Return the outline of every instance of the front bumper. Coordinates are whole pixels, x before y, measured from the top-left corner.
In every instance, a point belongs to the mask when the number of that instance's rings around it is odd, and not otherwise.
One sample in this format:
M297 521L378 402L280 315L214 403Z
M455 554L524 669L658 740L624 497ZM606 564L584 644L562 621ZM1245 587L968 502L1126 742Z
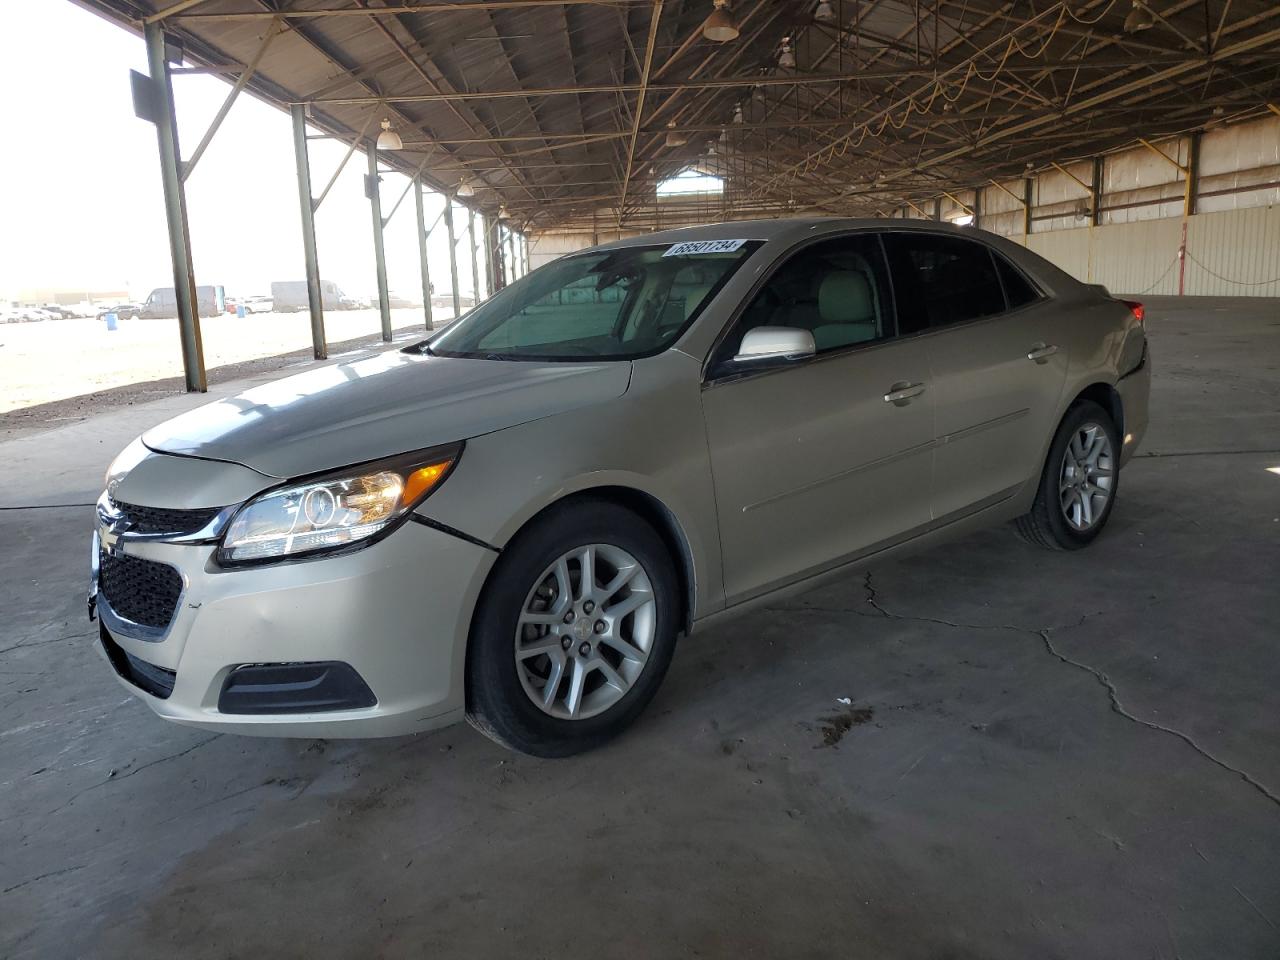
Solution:
M390 736L422 731L452 723L462 717L466 639L474 604L496 553L430 527L410 521L379 542L354 552L318 559L230 569L215 564L215 545L121 540L127 555L173 566L183 579L179 603L166 629L141 629L115 614L108 599L99 593L96 601L106 638L131 658L172 676L172 691L163 698L119 668L119 656L113 666L122 683L164 719L214 730L261 736L342 738ZM352 709L278 712L224 712L219 707L229 676L240 667L264 664L314 664L327 662L348 665L373 694L374 705ZM99 651L109 660L110 645L99 642Z

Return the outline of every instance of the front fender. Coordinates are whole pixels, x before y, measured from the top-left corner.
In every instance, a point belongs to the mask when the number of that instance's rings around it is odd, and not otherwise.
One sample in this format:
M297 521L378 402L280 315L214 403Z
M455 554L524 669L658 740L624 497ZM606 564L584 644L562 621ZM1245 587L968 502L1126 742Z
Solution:
M622 397L470 439L455 470L439 491L428 499L419 512L502 549L535 516L566 497L596 489L619 487L646 495L665 507L687 546L694 585L693 612L694 620L723 608L724 598L714 492L698 390L696 360L671 352L636 363L631 386Z

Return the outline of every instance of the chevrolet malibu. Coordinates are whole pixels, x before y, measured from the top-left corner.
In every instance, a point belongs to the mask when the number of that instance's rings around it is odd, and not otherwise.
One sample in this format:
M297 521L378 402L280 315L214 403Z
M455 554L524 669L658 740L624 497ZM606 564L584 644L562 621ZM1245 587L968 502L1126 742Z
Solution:
M123 683L165 719L211 729L264 736L365 737L424 731L464 718L504 745L538 756L568 755L600 744L632 722L655 694L682 633L988 524L1010 521L1034 545L1070 551L1093 542L1115 508L1120 472L1146 430L1150 373L1142 307L1075 280L1018 244L978 231L925 222L791 219L706 226L623 240L560 258L504 289L448 328L400 351L321 367L199 408L143 433L109 467L94 534L91 608L100 618L100 649Z

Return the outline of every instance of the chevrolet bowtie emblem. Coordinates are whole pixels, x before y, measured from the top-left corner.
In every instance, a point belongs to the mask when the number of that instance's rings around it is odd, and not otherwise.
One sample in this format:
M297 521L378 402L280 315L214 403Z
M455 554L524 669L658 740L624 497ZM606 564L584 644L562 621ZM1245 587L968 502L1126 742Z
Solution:
M121 535L124 531L124 525L114 526L101 526L99 533L99 538L104 551L108 554L123 553L124 549L120 542Z

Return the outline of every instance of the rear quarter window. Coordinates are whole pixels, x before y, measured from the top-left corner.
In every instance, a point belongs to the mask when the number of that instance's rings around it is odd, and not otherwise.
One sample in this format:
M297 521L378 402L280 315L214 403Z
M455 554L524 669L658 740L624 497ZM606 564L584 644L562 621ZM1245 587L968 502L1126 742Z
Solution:
M1042 295L1024 275L1004 257L998 253L992 252L1010 311L1041 299Z

